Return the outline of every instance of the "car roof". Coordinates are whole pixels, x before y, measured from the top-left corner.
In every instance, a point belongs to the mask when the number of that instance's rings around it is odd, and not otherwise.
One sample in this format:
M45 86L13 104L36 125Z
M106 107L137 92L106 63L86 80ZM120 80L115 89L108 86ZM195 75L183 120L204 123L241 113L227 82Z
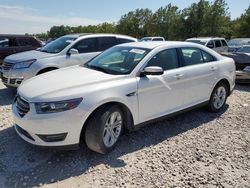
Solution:
M32 37L33 39L33 36L28 35L14 34L0 34L0 37Z
M119 46L129 47L140 48L153 49L159 47L173 47L175 48L187 46L188 47L202 47L204 46L194 43L187 42L175 41L150 41L148 42L135 42L120 44Z
M118 37L132 39L136 40L138 39L125 35L116 34L100 33L79 33L77 34L69 34L64 36L69 37L74 37L76 38L88 36L93 36L98 37L105 36Z
M216 40L225 40L225 38L217 37L193 37L195 38L190 38L186 40L213 40L211 39Z

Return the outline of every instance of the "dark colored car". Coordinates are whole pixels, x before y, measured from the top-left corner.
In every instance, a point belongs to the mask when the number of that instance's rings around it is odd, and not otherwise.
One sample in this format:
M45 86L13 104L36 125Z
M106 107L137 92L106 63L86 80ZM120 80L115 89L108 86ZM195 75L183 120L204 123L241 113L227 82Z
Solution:
M2 64L4 59L4 58L10 55L20 52L22 52L36 49L41 47L42 45L40 42L33 37L32 36L20 35L16 35L0 34L0 68ZM0 70L1 72L1 67Z
M224 53L221 55L229 57L233 59L234 59L236 66L236 81L239 83L250 83L250 45L244 45L235 52Z
M232 39L228 41L229 51L230 52L235 52L243 46L245 45L249 45L250 43L250 38L234 38L236 39Z

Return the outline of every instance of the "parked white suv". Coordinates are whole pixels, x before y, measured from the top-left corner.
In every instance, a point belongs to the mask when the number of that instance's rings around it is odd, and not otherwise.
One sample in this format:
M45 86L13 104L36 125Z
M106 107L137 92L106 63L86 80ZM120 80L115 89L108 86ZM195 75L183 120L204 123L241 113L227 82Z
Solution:
M82 64L86 63L88 61L103 51L115 45L128 42L134 42L138 40L129 36L110 34L73 34L61 37L51 42L45 46L40 49L26 52L20 53L6 57L3 64L2 69L2 81L6 86L11 87L18 87L23 81L40 74L57 69L64 67Z
M26 81L18 89L18 94L12 107L16 130L20 137L32 144L42 146L75 146L79 144L82 138L90 149L100 153L107 153L113 149L120 137L123 129L133 130L143 124L183 110L202 105L206 105L210 111L216 112L223 108L227 98L234 88L235 82L235 65L232 59L223 57L212 50L197 44L181 42L140 42L118 45L107 50L83 66L75 66L62 69L40 75Z
M205 38L200 37L202 38L191 38L186 40L187 42L191 42L200 44L212 49L219 53L224 52L228 52L229 48L227 43L225 39L223 38L209 38L203 37Z

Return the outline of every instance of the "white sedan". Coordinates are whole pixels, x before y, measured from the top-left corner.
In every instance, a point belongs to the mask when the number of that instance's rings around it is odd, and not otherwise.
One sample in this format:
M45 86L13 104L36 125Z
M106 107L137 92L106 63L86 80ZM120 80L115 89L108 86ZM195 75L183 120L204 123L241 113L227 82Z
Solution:
M222 109L235 84L235 65L233 60L222 56L206 47L196 44L181 42L151 42L143 43L139 42L119 45L107 50L83 66L75 66L40 75L26 81L18 89L18 94L12 107L15 123L15 128L19 136L29 143L40 146L59 147L66 146L70 147L77 146L84 140L89 148L100 153L110 152L116 145L124 129L133 130L141 125L197 106L206 105L211 112L217 112Z

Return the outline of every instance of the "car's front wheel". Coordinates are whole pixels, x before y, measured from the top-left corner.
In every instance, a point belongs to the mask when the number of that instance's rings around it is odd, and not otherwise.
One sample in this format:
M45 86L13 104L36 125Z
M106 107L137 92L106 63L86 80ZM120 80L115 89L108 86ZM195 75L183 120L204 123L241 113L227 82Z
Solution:
M112 106L108 105L109 106L102 107L95 112L94 113L90 118L86 126L85 135L85 140L88 147L89 148L94 151L104 154L109 152L114 149L115 146L121 135L123 128L124 120L122 111L119 106L115 105Z
M224 106L226 102L228 95L228 90L226 84L222 82L222 83L217 84L217 85L214 89L211 95L210 100L208 106L208 110L212 112L217 112L221 110Z

